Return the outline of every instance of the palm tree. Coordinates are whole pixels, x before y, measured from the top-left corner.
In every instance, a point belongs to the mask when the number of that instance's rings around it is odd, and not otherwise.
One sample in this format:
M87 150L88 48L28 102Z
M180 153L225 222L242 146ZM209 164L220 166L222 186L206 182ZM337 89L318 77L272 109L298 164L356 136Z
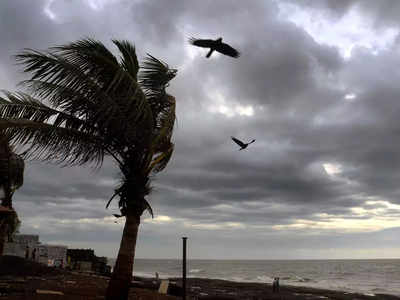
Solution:
M0 132L0 194L1 205L5 207L12 208L12 198L14 191L23 185L24 161L20 156L13 152L12 148L9 144L9 140L8 137Z
M0 257L3 253L5 240L15 232L19 223L18 217L12 206L12 198L13 194L23 183L24 162L21 157L13 152L11 146L10 148L8 137L0 132L0 201L1 199L0 206Z
M90 39L84 39L66 45L54 47L45 52L27 49L15 57L24 67L24 71L32 74L31 78L23 83L28 89L29 93L6 93L0 100L0 129L4 128L11 137L13 144L28 147L26 158L50 161L64 165L90 165L99 168L105 156L113 158L121 171L121 182L107 204L107 208L113 198L117 198L121 214L126 219L118 255L112 276L107 291L107 299L126 299L131 281L138 229L141 216L146 209L152 214L152 209L145 198L150 192L150 176L164 169L171 157L174 147L171 141L175 119L175 98L165 92L170 80L175 77L177 71L169 68L167 64L150 55L146 57L140 72L134 46L126 41L112 40L120 53L119 59L113 55L101 42Z

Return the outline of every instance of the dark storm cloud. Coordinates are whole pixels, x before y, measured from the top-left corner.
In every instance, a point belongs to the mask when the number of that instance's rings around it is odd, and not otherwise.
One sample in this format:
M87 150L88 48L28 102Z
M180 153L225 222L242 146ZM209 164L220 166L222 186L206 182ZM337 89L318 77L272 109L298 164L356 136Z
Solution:
M317 105L323 104L317 98L319 78L315 76L319 70L323 69L325 73L335 73L340 67L342 62L336 49L319 45L303 30L290 23L279 23L275 21L268 25L268 31L262 32L261 36L248 36L245 43L241 44L241 52L247 53L236 63L223 59L216 64L204 64L201 58L196 59L194 69L200 69L202 74L209 74L211 78L207 84L213 89L220 91L229 99L244 104L254 104L267 105L271 109L281 108L285 110L295 101L303 101L308 96L313 96L310 101ZM276 39L280 36L284 36L284 39Z
M174 137L176 150L170 164L165 171L154 178L154 192L148 197L157 216L168 216L172 219L166 223L144 222L139 239L138 254L162 257L175 257L175 239L184 233L192 237L198 248L193 250L199 258L202 253L214 253L216 257L224 257L223 247L229 245L236 250L231 254L252 253L259 257L266 257L253 244L269 250L268 254L279 256L283 248L326 249L334 247L351 248L355 241L366 247L375 247L374 242L388 237L388 231L340 236L334 230L307 235L307 230L279 231L271 229L271 225L292 225L300 219L323 222L326 214L346 219L351 218L368 219L366 215L353 215L351 208L361 207L372 212L380 205L394 218L398 212L382 204L366 205L364 199L387 200L399 204L399 163L397 142L400 131L398 120L400 92L398 73L399 57L394 48L373 54L367 49L355 49L350 59L344 61L336 47L319 44L302 28L279 17L279 6L273 2L253 1L247 3L226 1L116 1L105 4L104 8L92 9L88 2L66 1L0 1L0 35L3 45L0 50L0 88L13 89L22 76L10 57L23 48L43 49L90 35L110 45L111 38L125 38L135 43L140 57L148 52L164 60L180 71L168 90L176 97L178 120ZM107 160L102 169L96 172L80 168L60 168L56 166L29 163L24 186L15 195L15 205L23 221L23 230L30 232L40 231L44 241L64 241L80 247L86 241L112 250L102 250L101 254L113 255L121 233L121 226L109 220L104 225L101 220L115 212L115 203L110 211L103 209L118 182L118 170ZM395 8L389 0L379 8L356 1L300 2L304 9L316 8L331 11L337 20L355 5L361 6L361 13L390 21ZM220 36L243 54L238 60L216 55L206 60L206 50L190 46L186 41L190 37L215 38ZM257 142L240 152L230 139L231 135L247 141L254 138ZM324 163L340 164L341 172L334 176L328 174L323 167ZM253 116L238 115L237 106L253 108ZM217 111L221 105L234 113L229 117ZM345 100L344 96L350 93L357 94L354 100ZM54 14L54 21L45 12L46 7ZM160 253L160 240L166 248L164 253ZM207 228L216 228L212 235ZM389 246L396 247L395 242L391 240ZM244 228L233 227L239 222ZM289 249L284 256L290 257Z
M25 183L19 191L22 195L34 195L38 197L42 197L43 201L48 201L52 198L84 198L89 200L94 199L99 199L110 198L113 192L113 188L117 186L118 182L118 170L112 162L106 160L102 169L97 170L93 169L82 169L81 167L63 168L54 165L35 163L28 163L25 173Z

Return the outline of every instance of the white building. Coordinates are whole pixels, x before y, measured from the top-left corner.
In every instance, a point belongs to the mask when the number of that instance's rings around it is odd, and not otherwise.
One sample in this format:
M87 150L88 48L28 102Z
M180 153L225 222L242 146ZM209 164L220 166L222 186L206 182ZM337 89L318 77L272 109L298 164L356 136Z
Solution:
M17 234L13 236L13 242L5 243L4 255L10 255L22 257L26 257L27 246L29 253L28 258L33 259L32 253L35 249L35 261L42 263L49 266L66 266L66 255L68 247L63 245L57 245L41 244L39 241L39 237L40 236L36 235Z
M59 245L54 245L42 244L37 247L38 251L38 261L49 266L66 266L66 262L67 252L68 247L67 246Z
M40 244L39 239L39 235L16 234L15 234L13 237L13 242L6 242L5 245L4 251L3 255L12 255L14 256L25 257L26 249L28 245L30 251L29 254L29 258L31 258L31 256L32 250Z

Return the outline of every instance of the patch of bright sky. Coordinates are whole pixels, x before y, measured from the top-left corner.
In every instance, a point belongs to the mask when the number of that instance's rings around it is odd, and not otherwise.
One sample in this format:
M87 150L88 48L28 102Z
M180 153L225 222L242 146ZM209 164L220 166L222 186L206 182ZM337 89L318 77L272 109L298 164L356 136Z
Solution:
M113 2L109 0L106 1L102 0L87 0L88 3L90 7L94 10L98 10L102 9L107 2Z
M353 47L364 47L370 49L372 53L376 55L380 51L391 47L395 41L396 37L399 32L398 28L386 28L378 29L374 28L372 21L362 17L357 7L353 7L349 12L339 19L328 18L324 11L309 9L303 9L295 4L279 3L280 13L280 17L290 21L302 28L318 43L338 47L342 56L347 59L351 57Z
M53 0L48 0L46 4L44 10L44 12L51 20L55 20L56 18L56 16L52 10L51 12L50 6L51 8L51 4L55 1Z
M174 220L170 217L165 215L159 215L153 218L148 218L144 219L144 222L147 223L154 223L158 224L169 223L173 221Z
M96 181L96 185L101 186L114 187L118 184L118 180L115 179L103 178L101 179L97 182Z
M393 204L387 201L381 200L369 200L364 203L367 205L382 205L382 206L387 208L388 209L394 210L398 210L400 214L400 205L396 204Z
M105 8L105 6L112 4L116 2L120 2L122 0L84 0L82 2L92 9L96 11L101 10ZM51 9L51 5L57 0L48 0L44 8L44 12L51 20L56 21L57 19L57 14L53 11ZM82 4L83 3L79 4L82 5Z
M111 216L105 216L107 217L99 218L90 218L70 219L62 219L58 220L58 223L63 224L94 224L99 225L112 223L115 221L115 217Z
M213 92L210 98L212 99L214 104L209 106L209 111L213 113L219 113L224 115L228 117L233 117L237 115L250 117L254 115L254 111L253 106L250 105L244 106L236 104L228 104L223 95L219 92Z
M273 229L278 230L302 230L307 229L307 230L330 231L346 233L357 232L372 232L390 228L400 227L400 219L397 217L388 217L383 215L379 216L374 215L373 218L349 218L333 217L324 219L320 221L300 219L291 224L280 225L276 225L272 226Z
M243 223L237 222L232 222L212 223L196 223L186 222L185 221L184 226L193 228L197 229L210 230L214 230L233 229L242 229L246 227Z
M330 163L325 163L324 162L323 167L327 173L327 174L332 175L334 175L342 173L342 168L340 164Z
M351 101L357 98L357 95L353 93L348 93L350 94L346 94L344 97L345 100Z
M333 215L325 213L314 214L314 216L320 219L318 220L297 219L291 224L278 225L272 226L273 229L278 230L301 230L308 229L311 233L319 231L332 231L345 233L356 232L371 232L391 228L400 227L400 205L391 203L383 200L368 200L364 202L367 207L353 207L350 209L351 213L350 215ZM369 205L379 205L379 207L374 207L368 208Z

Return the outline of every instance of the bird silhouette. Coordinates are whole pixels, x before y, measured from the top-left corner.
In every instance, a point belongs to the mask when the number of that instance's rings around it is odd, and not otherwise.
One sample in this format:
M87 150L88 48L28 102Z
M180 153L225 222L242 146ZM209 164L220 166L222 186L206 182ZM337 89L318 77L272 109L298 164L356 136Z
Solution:
M189 39L189 43L195 46L206 48L211 48L206 56L208 59L214 51L216 51L228 56L235 57L233 58L237 58L241 55L238 51L227 44L222 42L222 38L219 38L215 40L209 39L197 39L193 37Z
M231 137L231 138L235 143L241 147L239 150L239 151L247 148L248 146L249 145L254 142L255 142L255 140L254 138L251 142L247 143L244 143L236 138L232 136Z

